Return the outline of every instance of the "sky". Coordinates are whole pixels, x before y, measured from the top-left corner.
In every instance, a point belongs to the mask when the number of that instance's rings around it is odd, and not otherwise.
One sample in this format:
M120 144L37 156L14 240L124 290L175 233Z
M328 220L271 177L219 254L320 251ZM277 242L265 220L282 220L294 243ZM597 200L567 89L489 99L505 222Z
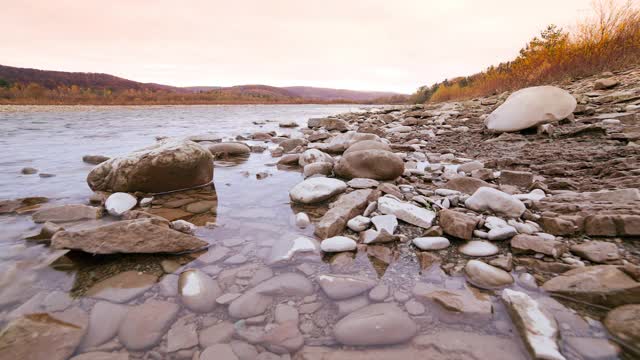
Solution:
M107 73L137 81L180 86L226 86L246 84L264 84L276 86L310 86L412 93L420 86L463 75L471 75L491 65L514 58L527 41L551 23L569 28L591 13L591 0L246 0L109 0L0 0L2 35L0 42L0 64L51 70Z

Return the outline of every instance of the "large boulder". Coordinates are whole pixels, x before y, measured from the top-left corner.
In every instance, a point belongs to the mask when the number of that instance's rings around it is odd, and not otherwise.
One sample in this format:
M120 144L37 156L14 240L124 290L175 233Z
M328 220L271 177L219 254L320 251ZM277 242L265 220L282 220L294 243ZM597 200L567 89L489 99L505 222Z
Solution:
M564 90L553 86L540 86L522 89L511 94L506 101L490 114L485 121L485 126L490 130L496 132L512 132L522 130L542 124L561 120L572 114L576 107L577 101L571 94Z
M213 178L213 157L208 150L195 142L187 141L166 140L149 147L135 151L125 156L113 158L98 165L88 174L87 181L90 188L95 191L128 192L134 192L138 191L155 193L189 188L210 183Z
M321 202L345 191L347 187L346 183L338 179L318 177L307 179L293 187L290 191L290 197L292 201L304 204L311 204Z
M350 179L355 178L365 178L377 180L392 180L402 175L404 171L404 162L400 157L391 152L383 150L361 150L344 154L342 158L338 161L334 169L335 173L341 177Z
M81 250L89 253L98 254L127 253L171 253L196 250L208 246L207 242L190 235L179 232L169 228L168 223L150 218L142 218L138 219L120 221L94 228L76 231L58 231L51 240L52 247L58 249L66 249Z
M339 321L334 327L334 335L337 341L345 345L360 346L391 345L405 342L412 338L417 332L417 326L409 316L393 304L382 303L367 306L348 315Z

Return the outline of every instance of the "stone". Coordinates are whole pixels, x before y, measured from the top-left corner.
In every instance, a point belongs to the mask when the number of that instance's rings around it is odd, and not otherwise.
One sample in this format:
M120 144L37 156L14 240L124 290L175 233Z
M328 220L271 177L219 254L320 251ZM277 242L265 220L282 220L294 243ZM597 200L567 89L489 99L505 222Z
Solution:
M273 300L271 296L262 295L254 291L248 291L236 299L229 305L228 310L230 316L234 318L244 319L256 316L264 313L269 306L271 305Z
M331 155L317 149L308 149L302 153L299 157L298 163L302 167L306 166L313 163L325 162L333 164L334 161Z
M292 139L287 139L281 142L280 142L279 146L286 152L287 152L291 151L300 146L305 146L308 142L307 140L300 138L294 138Z
M444 186L444 188L461 192L467 194L473 194L479 189L483 187L493 187L494 185L482 180L476 178L464 176L458 176L449 180Z
M381 302L385 300L390 294L390 287L384 284L379 284L372 288L368 295L370 300L378 302Z
M507 226L495 228L490 230L487 235L488 240L493 241L500 241L512 238L518 234L518 231L514 227L507 225Z
M303 212L301 212L296 214L295 219L296 226L303 229L307 227L311 224L310 220L307 214Z
M555 318L545 313L540 305L528 295L522 292L505 289L502 293L502 299L506 305L513 320L532 355L536 359L565 360L565 358L560 352L557 342L559 334L558 327Z
M298 328L296 321L287 321L278 324L267 331L262 339L261 344L266 347L270 351L279 354L285 354L294 353L304 345L304 338Z
M26 198L22 198L11 200L0 200L0 214L10 214L16 212L20 212L24 209L35 209L41 204L45 203L49 201L49 199L45 197L28 197Z
M414 337L417 332L417 326L408 315L403 312L397 306L392 304L381 303L367 306L356 311L348 315L342 319L334 326L333 333L337 341L344 345L359 346L392 345L405 342Z
M38 173L38 169L31 167L25 167L21 169L21 174L26 175L32 175Z
M547 123L561 120L572 114L576 107L577 101L571 94L564 90L553 86L538 86L521 89L515 92L510 95L505 102L492 112L485 120L485 127L491 131L499 133L504 132L512 132L521 130Z
M117 335L119 328L129 309L124 305L115 304L105 301L100 301L95 304L90 313L88 330L79 347L81 349L93 348L103 344L112 339Z
M97 351L93 352L89 352L74 356L69 360L129 360L129 354L122 352L102 352Z
M178 231L182 233L192 235L194 234L196 229L197 229L197 226L187 221L183 220L175 220L170 223L170 227L174 230Z
M470 161L472 162L467 162L458 166L457 169L458 172L463 172L469 174L473 171L475 170L479 170L484 168L484 164L482 162L476 161Z
M446 209L439 211L439 224L446 234L465 240L471 240L473 236L473 232L477 225L479 220L477 217L468 215L460 212Z
M604 320L604 324L608 331L616 337L624 341L629 344L640 344L640 304L630 304L617 307L608 312Z
M0 346L1 352L0 359L6 360L13 359L52 360L65 360L70 358L81 341L86 329L86 319L79 318L68 320L56 314L37 313L23 316L8 323L0 333Z
M240 341L232 341L230 345L231 345L234 353L238 356L239 360L256 360L258 356L258 352L254 346L250 344ZM264 354L268 352L263 352L260 354ZM264 359L267 360L269 359ZM276 360L278 359L273 359Z
M65 205L47 208L39 210L32 214L32 218L35 223L43 223L48 222L61 223L82 220L88 220L101 218L103 213L102 208L88 206L86 205L74 204L72 205Z
M597 90L603 90L612 88L618 85L619 83L618 81L612 78L601 78L603 79L599 79L594 82L594 89Z
M299 319L299 315L298 311L295 307L285 304L280 304L276 306L274 313L274 318L277 323L283 323L291 321L297 323L298 323Z
M126 271L108 278L97 283L87 290L86 295L96 298L118 303L125 303L139 296L151 288L157 282L158 277L151 274L147 274L136 271Z
M470 241L459 247L458 250L461 253L468 256L481 257L496 255L499 251L498 247L493 244L489 242L485 241L473 240L475 241Z
M232 322L224 321L217 324L213 325L201 330L198 335L198 339L200 346L204 348L220 343L228 343L232 338L235 332L235 328Z
M492 307L491 298L487 295L480 292L471 287L466 287L463 289L447 289L439 288L431 284L423 283L419 282L414 286L413 293L416 298L421 299L427 299L436 302L444 308L449 311L467 314L490 315L492 312Z
M185 319L181 319L172 325L167 334L167 352L172 353L181 350L191 348L198 345L198 340L197 325L194 323L186 323Z
M305 236L299 236L294 238L288 237L283 238L276 241L271 250L268 260L268 264L272 265L285 264L295 260L296 256L303 256L319 254L320 247L316 240Z
M526 209L523 203L519 200L510 195L493 188L485 187L481 187L469 198L465 202L465 206L470 209L478 212L489 211L512 218L518 218L523 214Z
M134 220L124 220L90 229L74 231L61 231L56 233L51 240L51 246L56 249L73 249L95 254L131 253L172 253L198 250L208 245L208 243L198 238L170 229L168 224L154 219L143 218Z
M369 226L371 222L371 219L367 217L360 215L359 215L347 221L347 227L353 231L356 232L360 232L366 230Z
M315 234L322 239L338 235L344 230L348 221L354 217L361 214L375 195L374 191L370 189L363 189L353 191L349 193L341 195L338 200L331 204L329 209L316 225L315 230Z
M410 315L418 316L424 314L426 310L424 305L417 301L412 299L408 301L404 304L407 311Z
M551 256L556 258L560 256L568 250L567 245L557 240L549 240L539 236L523 234L515 235L511 240L511 249L516 254L539 253Z
M531 172L517 171L505 170L501 170L499 180L501 184L505 185L511 185L516 186L522 188L527 188L532 185L533 181L533 175Z
M321 242L320 247L323 252L335 252L352 251L356 249L357 245L356 241L350 238L343 236L337 236L325 239Z
M239 360L238 356L233 352L233 348L228 344L215 344L206 348L199 356L199 360ZM283 126L280 124L282 128L283 127L292 127L290 126Z
M344 155L358 151L369 150L381 150L389 152L392 152L392 149L387 144L380 141L372 140L363 140L365 141L360 141L353 144L346 149L343 154Z
M570 348L585 360L603 360L617 358L620 352L620 347L612 341L605 338L577 337L563 337L563 340L567 345Z
M333 164L328 162L317 162L304 166L303 171L303 177L308 178L317 175L330 176L333 171Z
M468 281L475 286L485 289L495 289L507 286L513 283L514 281L513 277L505 271L477 260L469 260L465 266L464 270Z
M583 243L574 245L570 247L571 252L587 260L598 263L604 263L606 262L620 259L620 254L618 248L615 243L602 241L589 241Z
M318 281L322 290L326 293L328 297L334 300L341 300L353 297L359 295L372 288L378 283L374 280L357 276L343 275L319 275Z
M82 157L82 161L89 164L97 165L106 161L110 159L110 157L99 155L85 155Z
M335 302L338 308L338 317L341 318L357 310L367 306L370 303L368 297L364 295L358 295L360 296L353 297L343 300L337 301Z
M376 180L364 178L354 178L347 182L348 186L355 189L376 188L380 183Z
M379 231L386 230L390 234L394 233L398 225L397 219L395 215L379 215L371 218L371 221L375 227Z
M217 306L216 299L222 295L222 291L216 280L214 280L205 273L197 269L189 269L180 274L178 285L179 293L181 301L186 307L195 312L205 313L210 312Z
M387 195L378 199L378 209L381 213L394 215L399 219L410 224L428 229L432 226L436 216L436 213L427 209L419 207L409 203L403 202L392 196Z
M148 349L158 344L163 336L170 327L178 314L179 308L178 304L163 301L153 300L151 299L142 304L135 306L130 309L122 322L118 332L118 338L123 345L129 350L138 351Z
M323 127L328 131L332 131L334 130L342 132L349 130L348 124L345 120L333 118L312 118L308 120L308 128L318 128Z
M418 237L420 238L415 238L411 241L415 246L422 250L439 250L444 249L450 246L450 242L447 238L441 237Z
M137 204L137 198L127 193L117 192L109 196L105 202L105 207L108 213L113 216L122 216L125 212L130 210L134 208Z
M357 178L365 178L377 180L392 180L402 175L404 171L404 162L400 157L391 152L382 150L360 150L343 155L336 164L334 170L339 177L350 179Z
M300 156L299 154L288 154L283 156L278 160L277 164L280 165L294 166L299 164L299 160Z
M125 156L113 158L98 165L90 172L87 178L87 183L92 190L119 192L134 192L138 191L150 193L163 192L190 188L210 183L213 178L213 157L207 149L195 142L187 141L165 140L146 148L135 151Z
M311 178L303 181L292 188L289 193L292 201L304 204L312 204L324 201L333 197L334 196L343 192L347 189L346 183L338 179L326 178Z
M616 306L640 302L640 283L636 281L615 266L609 265L598 265L573 269L566 272L549 280L542 285L543 289L551 293L570 297L579 300L607 306Z

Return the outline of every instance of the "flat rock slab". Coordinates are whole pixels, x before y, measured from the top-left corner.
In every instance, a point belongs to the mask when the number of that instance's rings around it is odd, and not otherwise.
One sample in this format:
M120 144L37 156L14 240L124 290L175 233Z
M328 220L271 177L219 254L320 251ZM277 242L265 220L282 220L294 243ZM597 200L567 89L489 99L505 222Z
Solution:
M428 229L432 226L436 216L436 212L405 202L403 202L392 196L387 195L378 199L378 209L381 213L394 215L399 219L413 225Z
M74 204L70 205L65 205L47 208L36 211L32 216L33 221L37 223L51 222L60 223L101 218L103 214L103 210L101 208L78 204Z
M149 300L147 302L130 308L119 329L118 338L123 345L129 350L138 351L148 349L158 344L163 336L173 323L179 311L179 307L177 304L163 301Z
M193 236L170 229L167 224L155 219L142 218L133 220L125 220L90 229L75 231L59 231L53 237L51 242L52 248L80 250L90 253L97 254L130 253L172 253L198 250L208 245L208 243Z
M376 193L371 189L361 189L340 196L335 202L330 205L330 208L320 220L315 228L315 234L322 239L338 235L344 230L348 221L358 215L361 215L367 206L369 201L373 200Z
M328 297L334 300L340 300L349 298L363 293L376 286L377 282L372 279L362 277L346 275L321 275L318 279L321 287Z
M86 295L96 298L118 303L125 303L140 295L152 287L157 282L158 277L150 274L140 273L137 271L126 271L111 277L97 283L87 290Z

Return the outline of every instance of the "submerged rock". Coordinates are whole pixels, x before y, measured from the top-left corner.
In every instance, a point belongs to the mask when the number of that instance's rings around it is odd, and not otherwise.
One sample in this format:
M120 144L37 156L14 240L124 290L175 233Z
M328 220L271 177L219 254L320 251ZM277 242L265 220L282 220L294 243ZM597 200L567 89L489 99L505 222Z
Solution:
M159 343L162 337L170 327L178 314L179 308L178 304L163 301L153 300L149 300L144 303L133 307L129 310L122 323L119 329L118 338L127 349L137 351L148 349Z
M409 316L393 304L380 303L367 306L356 311L348 315L339 321L334 327L334 335L337 341L345 345L360 346L391 345L405 342L412 338L417 333L418 327Z
M341 300L353 297L363 293L376 286L377 282L374 280L362 277L346 275L321 275L318 279L319 284L328 297L334 300Z
M135 151L125 156L111 159L98 165L88 174L87 183L92 190L96 190L120 192L162 192L190 188L211 182L213 175L213 157L207 149L195 142L187 141L165 140L149 147Z
M620 254L618 248L615 243L600 241L589 241L584 243L571 246L571 252L590 261L601 263L620 259Z
M546 239L542 237L533 235L519 234L511 239L511 247L514 254L532 253L531 252L544 254L557 258L568 250L566 245L559 241L551 239Z
M47 208L36 211L32 216L33 221L37 223L51 222L58 223L77 221L79 220L96 219L102 217L103 211L101 208L78 204L74 204L70 205L65 205Z
M217 281L213 279L203 272L197 269L189 269L180 274L178 285L179 292L182 303L188 308L193 311L202 313L211 312L216 306L216 300L222 293Z
M528 295L522 292L505 289L502 293L502 298L510 312L511 316L526 344L535 359L565 360L565 357L560 353L557 342L559 332L555 318L545 313L536 301L535 301Z
M137 204L137 198L127 193L119 192L113 194L109 196L105 202L105 207L110 215L115 216L122 216L125 212L130 210L134 208Z
M89 253L98 254L127 253L158 253L163 252L172 253L198 250L208 245L208 243L195 237L170 229L166 223L153 219L124 220L90 229L75 231L61 231L56 233L51 240L52 247L58 249L68 249L81 250Z
M306 204L311 204L324 201L338 194L344 192L347 188L347 184L340 180L329 178L312 178L303 181L295 186L290 191L290 197L295 202Z
M418 298L422 298L431 300L439 304L447 310L467 314L473 314L490 315L492 312L492 307L491 298L487 295L480 292L471 287L465 287L465 289L446 289L435 287L434 285L425 283L417 283L413 290L413 294Z
M153 286L157 282L158 277L151 274L147 274L136 271L125 271L101 281L97 283L87 290L86 295L96 298L118 303L125 303L137 297L145 292Z
M83 162L95 165L97 165L106 161L110 159L110 157L99 155L84 155L82 158Z
M511 94L504 103L495 110L486 118L485 123L487 129L497 132L510 132L517 131L547 123L561 120L572 114L576 107L577 101L571 94L564 90L553 86L537 86L519 90Z
M269 265L285 264L293 260L298 256L319 255L319 245L315 239L303 236L299 236L297 237L285 237L276 241L271 250L268 260Z
M94 306L90 313L88 330L80 345L80 349L86 349L98 346L103 344L114 338L117 334L120 326L126 315L129 310L127 306L118 304L113 304L107 301L99 301Z

